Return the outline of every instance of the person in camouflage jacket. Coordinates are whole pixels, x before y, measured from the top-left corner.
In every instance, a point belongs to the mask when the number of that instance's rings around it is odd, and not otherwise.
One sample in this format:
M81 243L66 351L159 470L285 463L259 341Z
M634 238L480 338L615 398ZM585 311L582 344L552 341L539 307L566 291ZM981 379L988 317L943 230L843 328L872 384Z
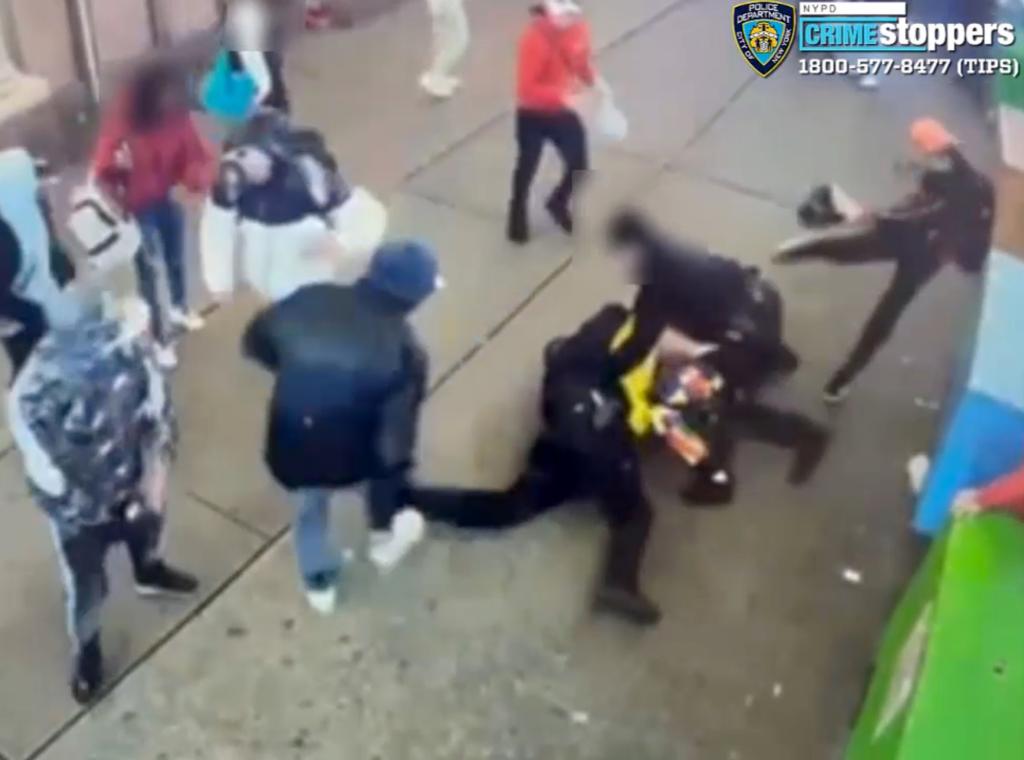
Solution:
M167 471L174 454L176 425L166 380L155 364L151 342L144 334L149 321L145 305L135 301L135 318L108 319L95 310L85 310L82 317L69 326L52 329L36 346L9 393L8 412L11 431L24 460L30 492L51 523L66 595L68 626L74 650L72 694L80 702L90 701L101 684L100 611L109 588L104 566L107 551L115 544L127 545L139 594L190 593L197 587L195 579L164 564L159 552L165 510Z

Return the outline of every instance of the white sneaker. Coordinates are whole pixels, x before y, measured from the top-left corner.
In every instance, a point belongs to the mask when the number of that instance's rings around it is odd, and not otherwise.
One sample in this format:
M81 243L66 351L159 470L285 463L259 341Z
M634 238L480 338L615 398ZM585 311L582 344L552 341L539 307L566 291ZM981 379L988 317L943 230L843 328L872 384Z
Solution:
M419 83L421 88L430 96L439 99L447 99L453 96L459 84L459 80L452 78L441 78L427 72L420 77Z
M874 75L869 74L861 77L858 83L861 88L867 90L873 90L878 88L880 83L878 77Z
M333 585L325 589L319 590L307 590L306 593L307 600L311 608L318 613L325 616L330 615L336 610L337 602L337 587Z
M370 538L369 558L380 572L388 572L398 565L410 551L414 547L423 540L426 532L426 522L421 513L408 507L394 516L391 531L374 531Z
M164 370L171 370L177 368L178 362L175 350L172 346L157 345L154 350L155 359L158 366Z
M169 319L172 324L189 332L195 332L201 330L205 325L205 321L200 315L193 311L184 311L172 307L169 311Z
M929 455L924 454L917 454L910 459L907 464L907 471L908 479L911 490L914 495L920 495L927 480L930 470L931 464Z

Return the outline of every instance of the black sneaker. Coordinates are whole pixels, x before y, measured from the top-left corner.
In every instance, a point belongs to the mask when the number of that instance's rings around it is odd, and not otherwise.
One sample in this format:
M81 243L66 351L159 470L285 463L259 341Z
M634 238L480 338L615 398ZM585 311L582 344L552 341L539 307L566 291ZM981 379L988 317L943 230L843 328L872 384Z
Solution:
M529 242L530 238L529 226L525 216L514 213L511 213L508 220L507 231L507 237L509 241L519 245L523 245Z
M598 589L595 600L595 606L598 610L613 614L639 626L652 626L660 622L662 614L659 608L640 591L612 585L605 585Z
M546 204L546 208L553 219L560 228L568 235L572 235L574 231L574 222L568 207L564 204L549 200Z
M137 593L141 596L188 595L194 593L198 587L198 581L194 576L170 567L161 561L157 561L137 572L135 579L135 586Z
M828 431L815 425L808 428L795 452L794 459L788 477L788 481L791 485L798 486L803 485L811 478L827 452L830 442L830 435Z
M723 469L713 474L698 471L696 478L681 492L681 496L688 506L694 508L710 508L726 506L732 502L734 494L734 480L731 474Z
M71 695L76 702L81 705L88 705L96 696L103 681L103 659L98 635L84 645L75 656L70 685Z

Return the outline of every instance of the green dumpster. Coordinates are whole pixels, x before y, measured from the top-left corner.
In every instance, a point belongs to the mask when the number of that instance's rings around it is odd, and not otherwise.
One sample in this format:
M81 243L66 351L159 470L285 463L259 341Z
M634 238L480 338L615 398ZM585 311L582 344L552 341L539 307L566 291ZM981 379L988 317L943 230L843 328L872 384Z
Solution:
M993 515L957 522L936 541L888 625L865 702L846 753L846 760L1019 760L1024 758L1024 523L1005 515Z

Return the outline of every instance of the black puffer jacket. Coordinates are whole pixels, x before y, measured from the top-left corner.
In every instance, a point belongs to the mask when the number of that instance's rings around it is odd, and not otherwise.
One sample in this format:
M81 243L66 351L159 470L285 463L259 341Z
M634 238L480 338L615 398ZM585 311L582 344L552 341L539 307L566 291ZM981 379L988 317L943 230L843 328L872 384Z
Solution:
M268 466L277 481L286 488L343 487L411 466L415 441L416 425L427 377L427 359L406 319L411 307L363 281L353 287L325 283L305 287L255 317L244 337L244 351L277 376L269 413L265 455Z

